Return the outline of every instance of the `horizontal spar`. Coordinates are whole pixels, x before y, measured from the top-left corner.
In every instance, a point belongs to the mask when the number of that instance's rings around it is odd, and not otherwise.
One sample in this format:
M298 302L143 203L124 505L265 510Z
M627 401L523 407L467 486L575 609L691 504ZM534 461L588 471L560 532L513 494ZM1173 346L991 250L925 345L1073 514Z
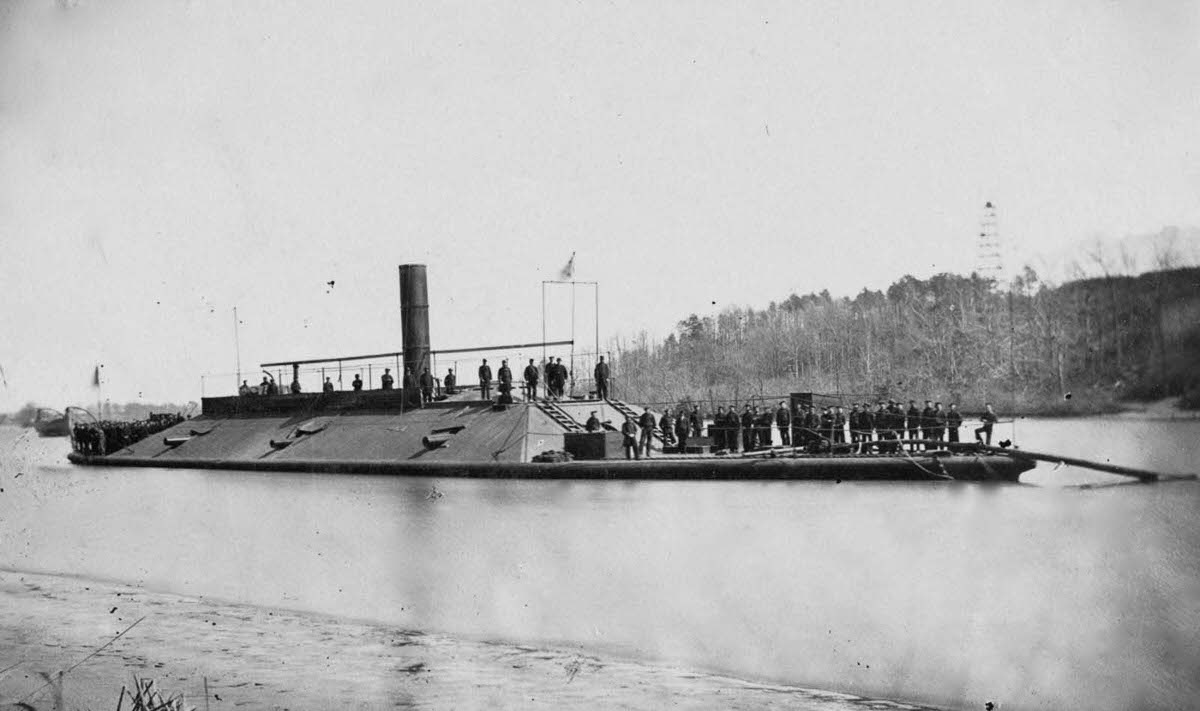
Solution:
M1143 482L1151 482L1175 480L1197 480L1197 474L1175 474L1163 473L1053 454L1020 449L998 447L976 443L951 443L926 440L891 440L903 444L929 444L951 449L985 452L995 454L1001 454L1017 458L1039 461L1056 464L1065 464L1139 479Z

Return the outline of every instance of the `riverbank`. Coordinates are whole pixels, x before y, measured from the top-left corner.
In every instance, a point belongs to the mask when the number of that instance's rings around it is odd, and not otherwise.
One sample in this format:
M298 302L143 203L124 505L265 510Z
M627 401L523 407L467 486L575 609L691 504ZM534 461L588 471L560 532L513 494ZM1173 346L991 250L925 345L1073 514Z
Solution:
M204 598L151 592L127 585L5 570L0 573L0 706L22 702L39 709L53 708L53 690L41 674L69 670L63 677L63 709L115 709L121 690L136 676L152 679L163 692L183 694L188 707L209 710L227 708L311 709L328 708L475 708L778 709L825 711L864 709L920 710L926 707L790 686L763 684L727 677L586 654L571 650L466 640L312 614L226 603Z

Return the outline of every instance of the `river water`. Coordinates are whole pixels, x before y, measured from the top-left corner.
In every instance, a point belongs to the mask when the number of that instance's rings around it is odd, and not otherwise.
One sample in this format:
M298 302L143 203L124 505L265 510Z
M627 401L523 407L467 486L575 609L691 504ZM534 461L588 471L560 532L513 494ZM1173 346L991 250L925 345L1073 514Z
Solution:
M1114 485L1119 477L1045 465L1024 475L1021 484L758 482L526 482L140 469L78 468L66 463L67 442L0 427L0 567L120 581L165 591L330 614L476 639L549 644L726 674L960 708L996 701L1005 709L1174 709L1200 706L1200 484ZM1018 443L1029 449L1181 473L1195 471L1200 457L1200 421L1150 421L1116 418L1019 421Z

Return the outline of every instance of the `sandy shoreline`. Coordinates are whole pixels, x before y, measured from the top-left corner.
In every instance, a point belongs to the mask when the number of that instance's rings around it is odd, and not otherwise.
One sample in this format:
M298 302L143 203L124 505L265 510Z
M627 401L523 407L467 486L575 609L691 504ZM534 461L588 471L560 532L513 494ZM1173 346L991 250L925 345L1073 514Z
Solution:
M40 673L71 669L64 678L63 695L66 709L114 709L121 689L136 675L154 679L165 691L185 694L188 705L201 709L242 708L297 709L348 708L444 708L813 709L922 709L927 707L802 688L750 682L727 677L551 649L464 640L383 626L346 622L325 616L251 607L74 578L2 570L0 580L0 704L27 703L38 709L53 708L51 690ZM140 619L131 630L84 662L79 663Z

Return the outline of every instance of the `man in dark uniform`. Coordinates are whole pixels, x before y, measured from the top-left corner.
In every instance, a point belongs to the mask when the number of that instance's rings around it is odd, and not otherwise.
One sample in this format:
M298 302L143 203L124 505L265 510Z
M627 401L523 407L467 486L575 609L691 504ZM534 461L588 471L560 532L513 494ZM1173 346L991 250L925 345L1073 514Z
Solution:
M874 418L874 414L870 408L870 402L865 402L861 404L860 422L860 451L864 452L868 452L872 450L870 444L873 440Z
M648 408L645 408L638 422L641 432L640 441L640 445L644 450L645 454L649 459L651 452L651 443L654 427L655 429L655 418Z
M846 440L845 435L845 431L847 423L846 415L843 407L839 405L834 409L833 438L834 443L839 444L844 444Z
M481 399L487 400L491 400L491 388L492 372L490 366L488 366L486 359L483 359L481 365L478 370L479 385L481 394Z
M898 453L902 446L899 441L905 437L906 429L906 414L901 401L896 401L889 406L890 418L890 432L892 441L891 450L894 453Z
M985 412L979 417L983 425L975 430L975 434L976 440L990 446L993 426L998 421L998 417L990 403L985 403ZM986 442L980 437L981 433L986 437Z
M735 406L731 405L725 416L724 428L726 448L731 452L735 452L739 451L739 443L740 439L739 435L740 421Z
M947 418L946 412L942 408L941 402L935 402L934 407L932 436L934 441L938 442L940 448L940 443L944 441Z
M526 393L526 397L528 401L532 402L536 400L537 387L539 379L539 373L538 368L535 364L534 359L530 358L529 363L525 368L523 375L525 383Z
M352 382L352 387L354 391L361 391L363 387L363 382L361 378L361 374L356 374L354 379Z
M681 408L674 423L679 452L682 453L686 452L687 441L691 428L689 415Z
M921 413L921 438L927 441L935 440L934 430L936 427L936 418L935 411L932 405L932 401L926 400L924 408ZM933 445L925 444L924 449L929 450Z
M433 400L435 381L427 366L425 367L419 377L419 383L421 391L422 404L430 404Z
M390 374L390 368L385 368L385 372L381 377L381 390L392 390L394 386L394 378Z
M907 439L914 440L920 438L921 411L916 407L916 401L911 399L906 413L907 428ZM908 447L911 451L915 451L919 446L911 443ZM905 434L902 427L901 438Z
M852 403L851 409L847 418L850 434L851 452L857 452L861 451L861 414L858 403Z
M955 443L959 443L959 432L963 419L961 413L958 411L956 403L951 403L949 411L946 416L948 442Z
M780 402L775 414L776 425L780 433L780 441L782 446L791 446L790 432L791 428L791 414L784 400Z
M741 429L743 452L750 452L754 450L756 445L755 438L755 415L751 411L751 407L748 403L744 408L740 421Z
M415 407L422 407L421 394L416 377L412 372L411 367L406 366L404 372L402 380L402 392L404 401L410 406Z
M592 411L585 425L586 432L596 432L601 430L602 426L597 416L597 411Z
M691 435L695 437L699 437L702 435L703 423L703 417L698 405L693 405L688 421L691 428Z
M757 416L756 421L757 432L756 435L756 441L759 448L770 448L772 445L772 437L771 432L774 419L773 412L769 406L764 406L762 412Z
M509 368L507 359L503 359L502 364L497 374L500 392L507 392L511 391L513 378L511 369Z
M724 406L719 406L713 419L713 424L710 426L709 431L713 441L714 450L726 449L725 429L726 425L725 421L726 417Z
M443 382L444 391L446 395L452 395L456 393L456 378L453 369L448 369L448 374L444 377Z
M822 410L819 421L820 423L819 428L823 445L829 445L833 443L834 415L830 407L826 406ZM822 449L827 448L823 446Z
M323 385L323 392L334 392L335 388L329 377L326 377L325 381Z
M561 370L565 370L561 364L561 358L558 358L557 362L552 361L546 365L546 373L548 388L552 397L557 398L562 398L564 378Z
M607 399L608 393L609 366L604 360L604 356L600 355L599 361L595 367L594 372L595 381L597 396L600 399Z
M661 431L664 445L674 444L675 440L675 421L670 412L669 408L666 408L659 420L659 428Z
M621 430L623 437L623 445L626 459L640 459L638 436L638 428L631 415L627 415L625 421L621 426Z

